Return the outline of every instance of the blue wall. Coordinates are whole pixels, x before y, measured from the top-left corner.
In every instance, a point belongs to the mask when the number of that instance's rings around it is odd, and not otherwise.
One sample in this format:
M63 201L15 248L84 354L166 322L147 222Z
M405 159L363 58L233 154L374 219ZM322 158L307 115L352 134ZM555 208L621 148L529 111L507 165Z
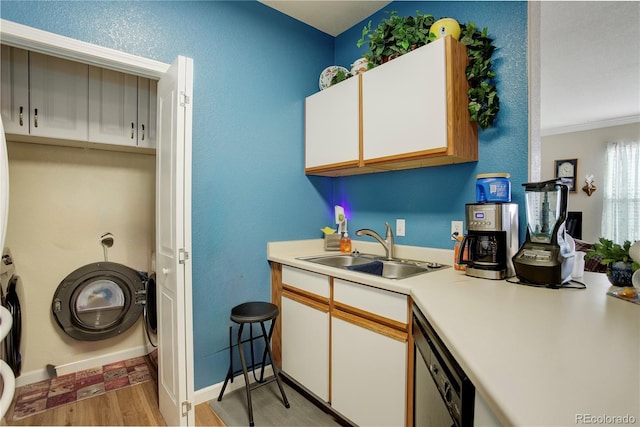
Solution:
M475 22L479 27L487 26L499 49L495 54L502 109L496 128L480 134L480 161L476 163L340 178L305 177L303 170L304 145L304 97L316 92L319 73L327 66L335 63L347 66L363 53L355 47L363 22L335 39L256 2L20 2L3 0L0 18L168 63L178 55L194 58L193 177L193 305L195 385L197 390L223 380L227 368L228 316L232 306L246 300L269 299L269 268L264 255L267 241L319 238L319 229L332 223L334 203L343 203L351 209L350 230L366 227L382 232L384 222L404 217L407 221L407 236L396 240L400 244L450 248L449 220L463 218L464 203L473 201L476 173L504 171L512 174L514 201L522 204L523 193L519 184L526 181L528 144L526 2L395 2L385 9L405 15L421 12ZM372 17L375 23L385 14L379 13Z

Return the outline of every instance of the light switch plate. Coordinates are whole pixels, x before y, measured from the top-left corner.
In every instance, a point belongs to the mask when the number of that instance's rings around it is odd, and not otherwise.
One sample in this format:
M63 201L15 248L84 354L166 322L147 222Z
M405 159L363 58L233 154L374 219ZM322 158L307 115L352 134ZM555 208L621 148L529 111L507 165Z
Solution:
M451 221L451 236L452 234L451 240L456 240L453 236L457 231L457 236L462 236L463 234L463 221Z
M396 222L396 231L395 235L398 236L405 236L405 219L397 219Z

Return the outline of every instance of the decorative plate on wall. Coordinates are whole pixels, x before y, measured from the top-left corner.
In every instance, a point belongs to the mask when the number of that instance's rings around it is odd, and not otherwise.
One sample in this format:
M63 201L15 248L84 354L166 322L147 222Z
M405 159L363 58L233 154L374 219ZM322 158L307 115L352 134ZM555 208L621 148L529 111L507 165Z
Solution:
M345 67L339 66L329 66L323 70L320 76L319 81L319 87L321 91L331 86L331 81L336 74L340 71L342 71L346 74L350 72Z

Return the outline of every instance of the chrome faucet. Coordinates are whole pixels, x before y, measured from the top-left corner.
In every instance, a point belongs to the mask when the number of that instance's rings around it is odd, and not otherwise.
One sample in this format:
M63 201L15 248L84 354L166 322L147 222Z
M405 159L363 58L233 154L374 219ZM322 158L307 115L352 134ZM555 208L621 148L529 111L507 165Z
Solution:
M390 224L387 222L385 222L386 230L386 235L384 241L378 233L370 229L361 229L356 231L356 235L359 236L368 235L374 238L383 245L386 253L386 259L390 260L394 258L394 239L392 230Z

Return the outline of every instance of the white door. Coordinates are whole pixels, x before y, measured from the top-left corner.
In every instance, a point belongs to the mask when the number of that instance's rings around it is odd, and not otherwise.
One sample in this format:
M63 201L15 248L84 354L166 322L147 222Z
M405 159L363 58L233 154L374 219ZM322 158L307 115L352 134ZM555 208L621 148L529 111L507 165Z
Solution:
M6 144L5 135L2 119L0 117L0 251L2 251L4 247L4 242L6 234L6 228L8 216L9 188L8 160L8 156Z
M156 258L158 297L158 331L159 367L158 378L160 411L169 426L193 425L195 420L191 406L194 390L193 367L192 288L192 269L189 254L191 250L191 147L193 67L192 59L179 56L158 83L158 124L156 162Z

